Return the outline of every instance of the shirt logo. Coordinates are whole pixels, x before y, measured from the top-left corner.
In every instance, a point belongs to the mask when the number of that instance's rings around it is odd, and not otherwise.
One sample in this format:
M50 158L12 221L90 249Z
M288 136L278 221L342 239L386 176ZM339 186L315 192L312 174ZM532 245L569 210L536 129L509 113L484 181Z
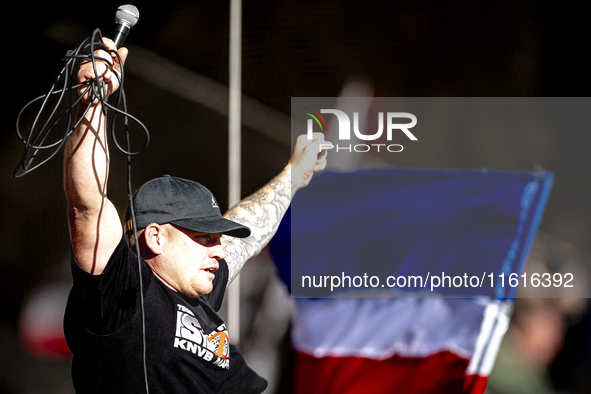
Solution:
M226 327L224 323L211 333L206 334L190 309L177 304L177 314L176 329L174 343L174 347L190 352L208 362L225 369L229 369L229 339Z

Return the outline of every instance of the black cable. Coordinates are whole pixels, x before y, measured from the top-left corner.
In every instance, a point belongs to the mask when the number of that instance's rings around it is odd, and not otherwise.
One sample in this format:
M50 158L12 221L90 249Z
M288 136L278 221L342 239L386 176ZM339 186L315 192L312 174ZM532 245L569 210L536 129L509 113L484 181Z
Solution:
M146 355L146 338L145 315L141 261L135 216L133 204L133 197L131 181L131 157L140 154L147 149L150 139L149 131L143 123L127 112L127 104L123 86L124 78L124 69L122 59L117 51L108 49L103 40L100 30L96 29L89 38L85 39L75 50L69 50L63 58L64 66L47 93L32 100L23 107L17 116L16 127L16 133L21 142L25 145L23 155L13 173L14 178L19 178L33 171L49 161L64 145L68 137L80 124L92 105L93 101L98 100L102 105L103 114L107 116L109 110L113 112L111 123L111 133L113 141L118 150L127 156L127 179L128 195L135 238L136 252L138 259L139 291L142 323L143 355L143 368L146 393L149 394ZM101 49L116 57L121 67L120 74L113 72L119 83L119 87L116 105L112 106L107 101L106 88L104 82L98 84L99 76L95 61L102 61L113 70L113 59L107 59L95 56L95 50ZM139 151L131 151L131 144L129 128L129 118L141 127L145 134L145 143ZM27 138L23 137L20 128L21 119L24 113L30 106L38 101L42 101L39 109L29 130ZM94 80L90 79L78 84L71 83L76 77L78 63L92 61L95 76ZM126 140L126 150L118 143L116 136L116 119L118 115L124 116L124 124ZM45 145L45 141L63 119L68 119L62 135L56 142ZM77 107L81 104L81 98L90 92L89 103L80 118L74 122ZM53 149L45 159L33 166L33 164L39 152ZM58 95L58 99L53 109L48 109L48 101L53 95ZM67 104L64 111L58 114L58 110L64 99L67 95ZM87 84L89 86L74 100L77 89ZM49 115L42 121L44 113L48 111ZM57 89L60 79L63 84L61 88ZM82 54L89 49L89 54Z
M127 153L127 178L128 196L135 240L135 247L138 260L139 287L141 311L142 331L142 342L143 364L145 386L146 390L146 394L149 394L149 390L146 357L146 337L145 314L143 288L143 280L141 266L141 261L139 245L133 200L133 190L131 184L131 159L132 153ZM131 143L129 136L129 125L126 116L125 121L125 131L127 147L127 152L129 152ZM126 108L125 100L123 95L124 104L124 108ZM113 132L113 138L115 141L115 135Z

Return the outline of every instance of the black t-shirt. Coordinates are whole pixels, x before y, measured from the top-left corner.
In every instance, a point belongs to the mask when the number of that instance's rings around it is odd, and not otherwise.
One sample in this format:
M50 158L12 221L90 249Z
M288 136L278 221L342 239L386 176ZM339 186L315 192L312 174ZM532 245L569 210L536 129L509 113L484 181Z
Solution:
M74 284L69 297L64 320L64 329L67 342L73 354L72 377L77 393L144 393L142 316L139 291L140 285L137 255L126 245L123 237L101 275L92 275L82 270L72 256L72 271ZM223 382L228 378L229 360L229 343L228 332L224 323L217 313L221 305L228 279L228 268L225 261L221 260L213 282L213 290L210 294L194 299L188 298L170 289L157 278L145 262L141 260L142 285L144 296L146 352L146 362L150 393L223 393Z

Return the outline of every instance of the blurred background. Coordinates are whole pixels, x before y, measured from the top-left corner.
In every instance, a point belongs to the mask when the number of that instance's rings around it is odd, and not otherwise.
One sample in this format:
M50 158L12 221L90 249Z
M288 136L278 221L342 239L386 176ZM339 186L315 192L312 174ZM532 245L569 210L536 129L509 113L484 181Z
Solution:
M290 97L338 97L351 81L364 81L376 96L466 96L585 97L591 92L586 55L588 35L586 3L570 1L410 1L366 2L323 0L312 3L259 1L242 3L242 196L249 195L280 171L288 161L290 150ZM18 180L11 175L24 151L14 129L18 112L28 101L46 92L62 67L61 58L97 28L109 37L119 2L104 1L100 3L15 3L4 24L4 80L7 85L0 149L0 204L2 211L0 275L0 393L71 393L70 354L60 337L62 312L69 287L69 242L65 200L61 180L61 154L37 170ZM172 1L136 3L142 17L125 41L130 50L124 82L130 112L147 126L151 136L150 149L133 159L133 187L165 173L200 181L214 192L223 210L228 204L228 163L229 2ZM542 168L556 173L556 180L529 264L544 269L567 266L584 274L591 265L591 228L590 133L586 130L566 128L522 135L492 134L475 130L469 135L440 135L428 137L437 148L399 155L399 167L446 168L490 168L504 170L530 170ZM520 299L516 300L513 318L489 382L489 393L581 393L591 391L591 323L588 299ZM248 263L241 277L241 348L252 367L269 380L268 393L289 393L291 353L289 339L291 301L267 252ZM109 194L122 214L127 206L125 156L113 150ZM24 115L23 122L31 122L33 111ZM133 137L141 143L143 136L140 130Z

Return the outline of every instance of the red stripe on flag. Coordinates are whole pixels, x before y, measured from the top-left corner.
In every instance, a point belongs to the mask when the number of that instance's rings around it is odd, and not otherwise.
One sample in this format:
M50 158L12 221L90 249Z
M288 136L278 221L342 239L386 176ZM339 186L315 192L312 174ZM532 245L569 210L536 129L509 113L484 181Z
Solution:
M469 361L450 352L444 351L427 357L405 358L397 356L384 360L378 360L356 357L329 357L317 358L301 352L296 352L296 365L294 373L294 394L390 394L394 393L415 394L482 394L486 385L486 377L484 383L478 378L473 382L477 383L471 387L472 379L469 383L465 374Z

